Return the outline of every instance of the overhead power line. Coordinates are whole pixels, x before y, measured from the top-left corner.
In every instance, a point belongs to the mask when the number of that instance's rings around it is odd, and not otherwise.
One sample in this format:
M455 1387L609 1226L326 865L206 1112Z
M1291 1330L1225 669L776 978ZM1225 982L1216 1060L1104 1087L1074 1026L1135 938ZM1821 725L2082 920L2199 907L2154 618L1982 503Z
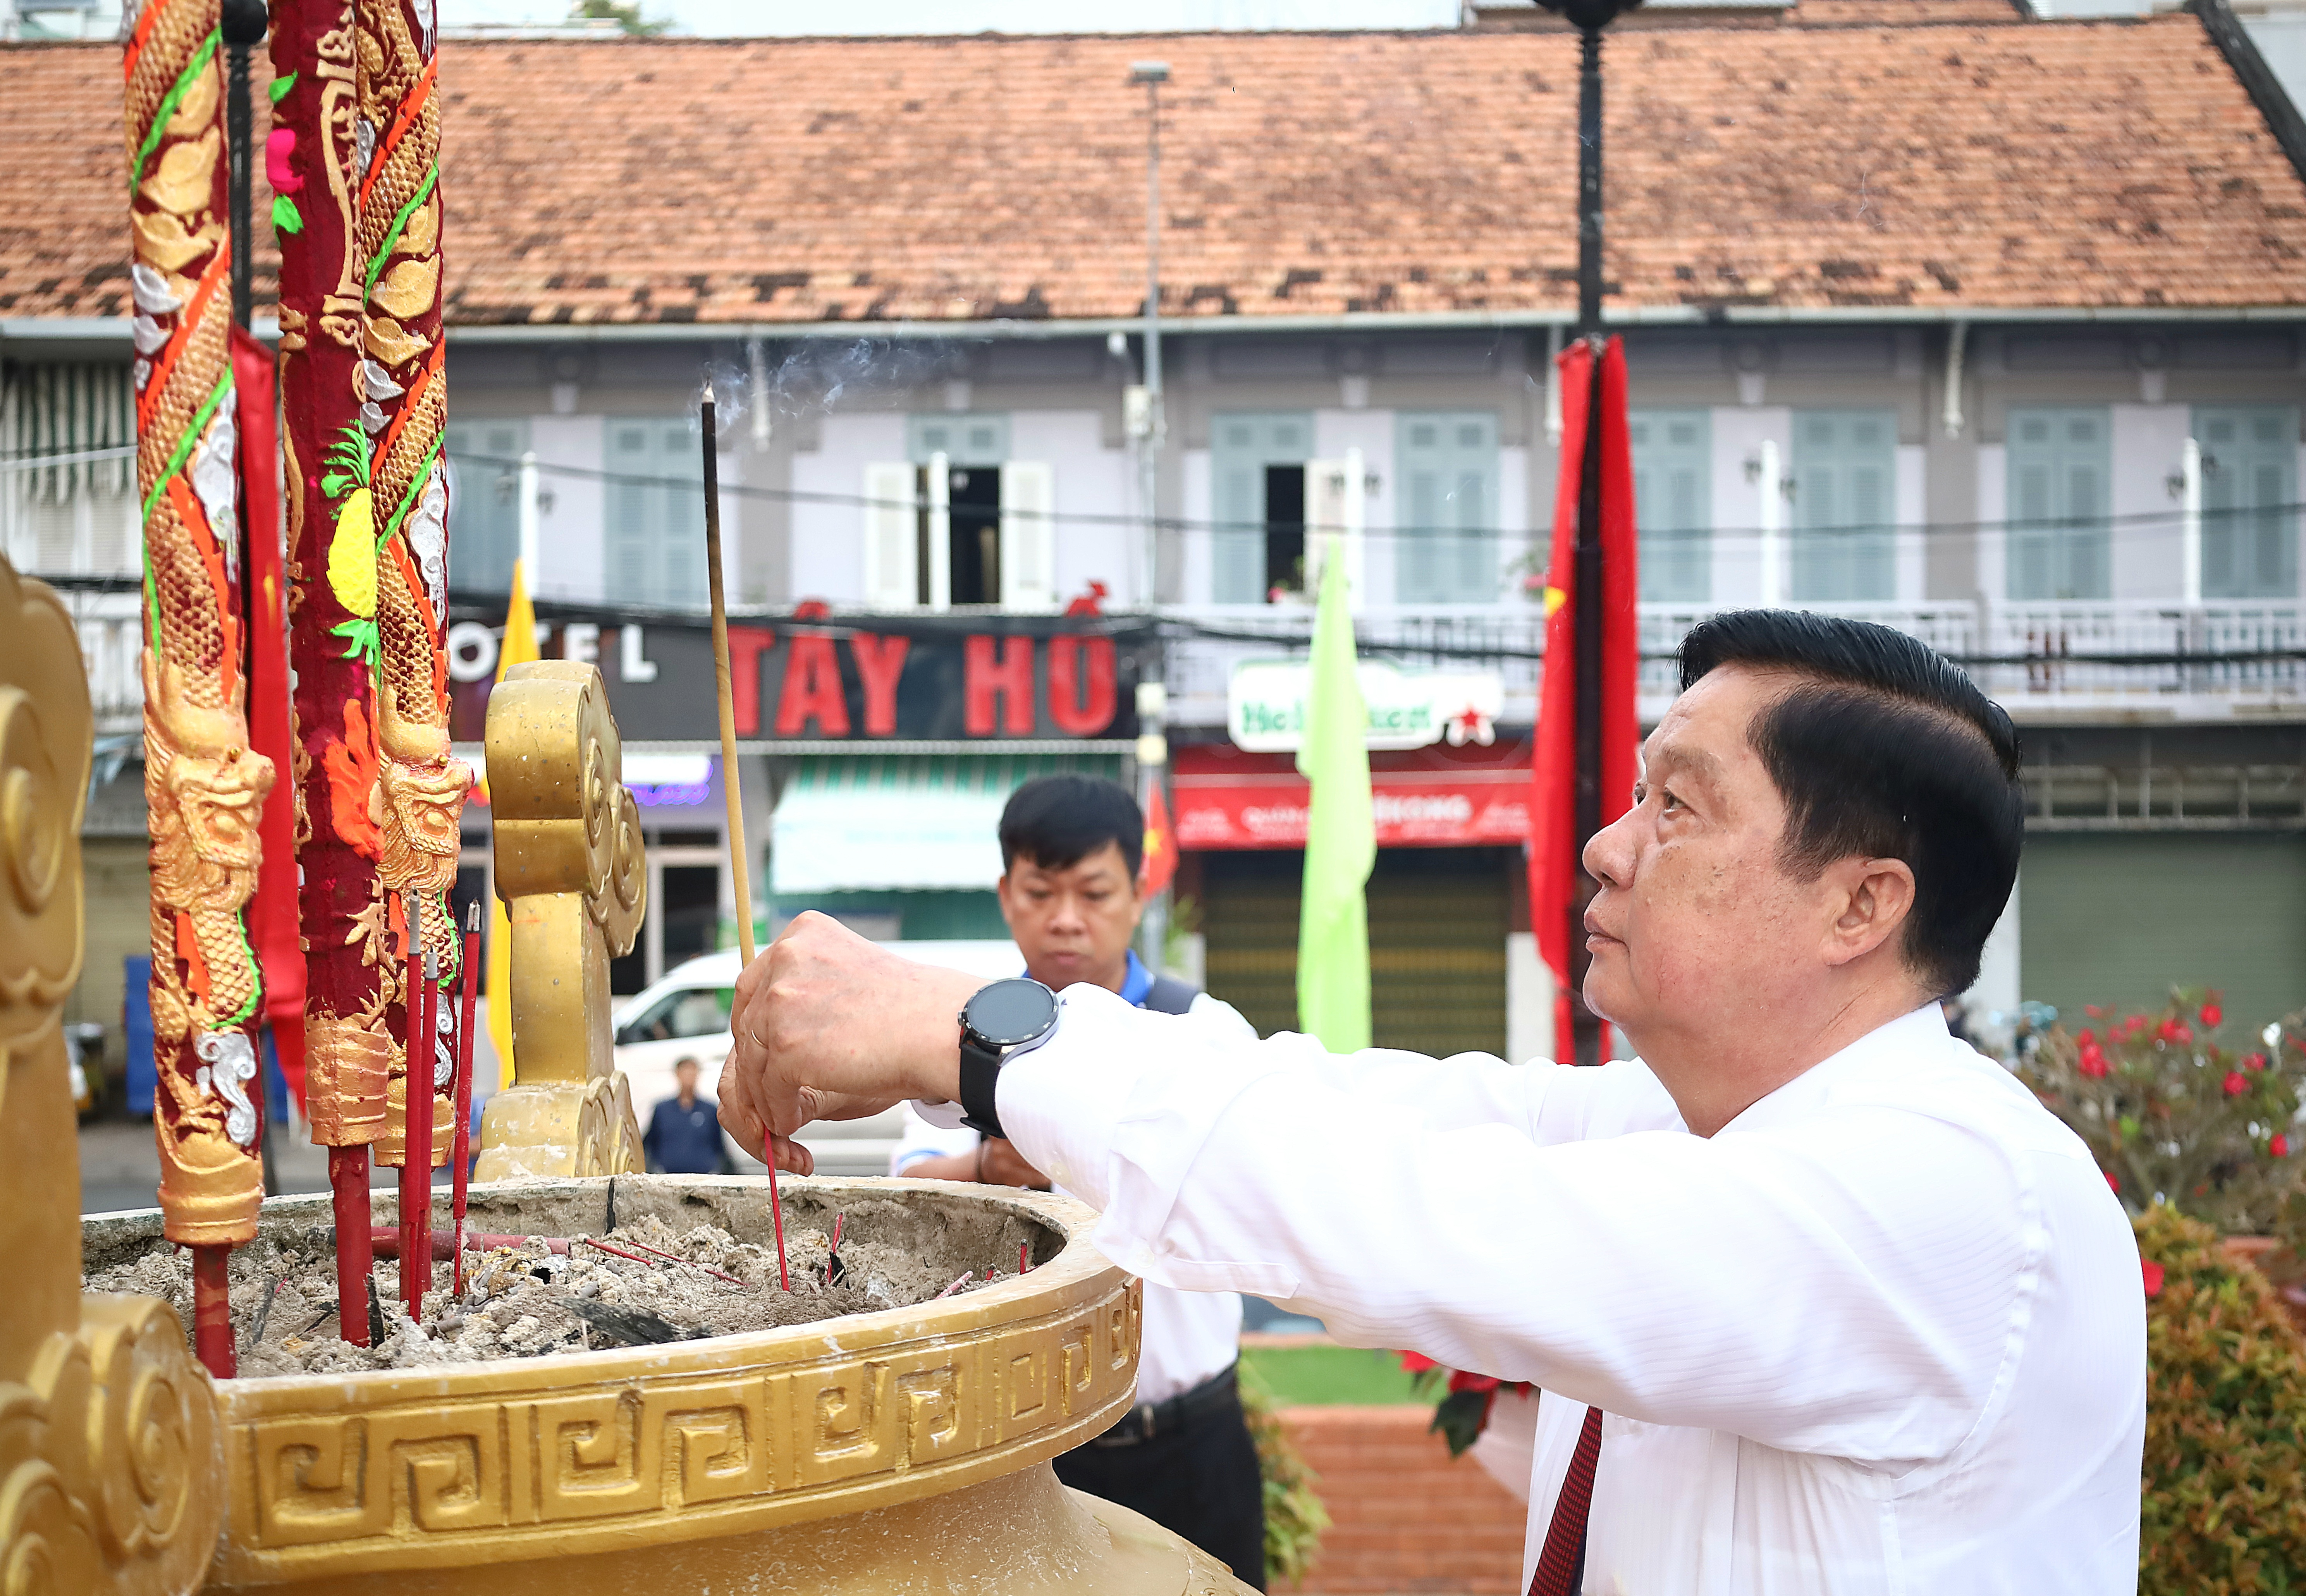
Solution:
M2104 516L2056 519L2011 518L1960 522L1875 522L1779 527L1647 528L1650 533L1682 533L1693 537L1742 539L1850 535L1869 533L1941 535L1983 533L2174 529L2182 526L2188 514L2182 508ZM725 496L781 503L918 511L926 507L915 499L881 499L864 495L730 483L724 477L719 490ZM539 461L535 469L544 474L619 485L703 494L701 478L645 475ZM1230 533L1261 535L1269 531L1337 530L1323 523L1206 520L1165 516L1154 523L1160 530L1186 533ZM1360 533L1366 540L1462 537L1524 538L1542 534L1544 528L1523 528L1397 525ZM1141 528L1145 518L1126 513L1001 510L1003 517L1075 525ZM2278 505L2208 508L2197 512L2203 524L2297 516L2306 503L2288 502ZM518 471L524 462L509 457L451 453L452 461ZM966 514L969 507L952 506L949 513Z

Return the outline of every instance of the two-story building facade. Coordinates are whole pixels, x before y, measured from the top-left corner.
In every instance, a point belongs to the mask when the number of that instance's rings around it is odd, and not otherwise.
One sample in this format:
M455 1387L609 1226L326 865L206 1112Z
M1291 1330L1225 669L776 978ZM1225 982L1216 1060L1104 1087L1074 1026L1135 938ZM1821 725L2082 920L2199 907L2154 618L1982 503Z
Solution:
M1135 774L1140 684L1161 684L1187 958L1268 1029L1290 1024L1302 798L1282 738L1253 731L1311 629L1302 594L1308 525L1352 543L1363 648L1417 725L1373 754L1382 852L1370 892L1381 1042L1536 1050L1546 1002L1518 882L1542 626L1528 585L1550 535L1559 400L1551 374L1574 303L1576 40L1564 32L1444 32L1082 38L456 41L444 45L456 666L476 709L525 521L551 651L602 662L657 841L657 904L628 986L713 942L730 914L708 701L695 673L704 570L695 392L705 373L741 405L720 437L731 591L760 633L745 775L767 914L824 907L883 936L995 935L988 818L1016 779L1055 764ZM1804 0L1653 19L1608 46L1608 315L1629 352L1649 716L1670 696L1670 649L1695 618L1735 604L1807 604L1903 626L1962 660L2022 721L2033 812L2022 883L1972 1008L2153 999L2169 982L2218 983L2252 1025L2306 1004L2306 720L2299 541L2306 375L2306 136L2211 16L2043 21L1997 0ZM40 113L0 135L0 191L51 223L0 253L11 557L100 589L135 552L120 474L128 341L114 167L107 51L0 47L0 72ZM1166 62L1159 107L1164 400L1149 440L1144 332L1146 96L1132 67ZM90 592L88 644L115 732L133 730L133 602ZM840 713L809 713L811 617L838 627ZM1117 652L1095 665L1059 612L1096 593ZM890 637L911 650L871 708Z

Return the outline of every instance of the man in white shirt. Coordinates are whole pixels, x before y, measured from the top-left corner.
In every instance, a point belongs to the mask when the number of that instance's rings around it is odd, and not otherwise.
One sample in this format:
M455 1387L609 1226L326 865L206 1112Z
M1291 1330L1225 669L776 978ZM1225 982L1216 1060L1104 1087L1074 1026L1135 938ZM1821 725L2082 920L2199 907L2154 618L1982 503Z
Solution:
M2130 1592L2136 1584L2145 1373L2143 1293L2131 1232L2082 1145L2003 1071L1948 1036L1935 1000L1969 984L2014 880L2024 813L2011 723L1946 661L1887 628L1789 611L1720 615L1684 641L1681 695L1647 740L1635 807L1590 843L1587 1003L1620 1028L1642 1057L1587 1071L1379 1053L1333 1058L1303 1038L1214 1043L1087 986L1068 988L1032 1045L988 1055L981 1030L956 1037L952 1011L1020 1013L1021 995L910 971L825 921L799 922L739 981L734 1091L724 1086L723 1122L792 1168L807 1157L784 1138L815 1114L866 1113L902 1097L976 1103L1035 1163L1104 1209L1097 1240L1122 1265L1175 1287L1252 1291L1321 1315L1341 1340L1399 1347L1543 1387L1525 1562L1532 1592L1966 1595Z
M1135 1409L1110 1430L1055 1460L1065 1484L1138 1511L1228 1563L1245 1582L1263 1589L1263 1506L1258 1460L1239 1401L1236 1373L1243 1309L1237 1293L1186 1292L1148 1282L1143 1293L1142 1341ZM1054 990L1085 984L1113 993L1134 1008L1184 1017L1205 1036L1231 1044L1255 1044L1256 1030L1229 1005L1172 977L1154 977L1130 946L1146 907L1139 885L1146 824L1136 800L1117 782L1070 772L1034 778L1011 794L998 825L1004 872L997 885L1001 910L1033 979ZM946 1114L933 1120L910 1105L891 1174L1047 1189L1053 1184L1004 1139L984 1136Z

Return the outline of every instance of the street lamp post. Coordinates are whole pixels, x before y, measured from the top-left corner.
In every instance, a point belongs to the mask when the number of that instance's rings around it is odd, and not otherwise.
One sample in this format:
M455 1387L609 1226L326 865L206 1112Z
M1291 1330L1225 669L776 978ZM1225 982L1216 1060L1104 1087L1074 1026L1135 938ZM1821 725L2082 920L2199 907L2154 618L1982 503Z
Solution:
M1143 415L1131 418L1141 430L1139 439L1140 508L1144 525L1139 600L1149 610L1154 602L1157 568L1157 490L1159 455L1166 435L1163 392L1159 273L1159 87L1170 78L1170 67L1165 61L1133 62L1128 84L1145 87L1148 98L1146 288L1143 309Z
M1572 894L1568 938L1576 1063L1601 1063L1601 1020L1583 1003L1583 984L1590 956L1583 932L1583 915L1597 886L1581 864L1586 842L1601 829L1602 551L1600 534L1601 462L1600 418L1602 275L1602 120L1601 30L1641 0L1539 0L1539 4L1564 16L1580 33L1578 333L1592 344L1592 385L1587 403L1576 547L1575 636L1576 643L1575 845L1577 855L1577 890Z

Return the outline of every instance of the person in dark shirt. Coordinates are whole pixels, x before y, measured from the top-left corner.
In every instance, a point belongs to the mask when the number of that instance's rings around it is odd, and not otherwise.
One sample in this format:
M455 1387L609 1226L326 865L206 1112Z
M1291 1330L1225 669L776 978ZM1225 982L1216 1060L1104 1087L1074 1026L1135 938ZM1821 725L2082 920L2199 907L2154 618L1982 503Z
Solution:
M715 1101L697 1095L699 1063L694 1057L683 1057L673 1066L678 1096L657 1104L643 1141L649 1169L657 1173L697 1174L723 1173L724 1156Z

